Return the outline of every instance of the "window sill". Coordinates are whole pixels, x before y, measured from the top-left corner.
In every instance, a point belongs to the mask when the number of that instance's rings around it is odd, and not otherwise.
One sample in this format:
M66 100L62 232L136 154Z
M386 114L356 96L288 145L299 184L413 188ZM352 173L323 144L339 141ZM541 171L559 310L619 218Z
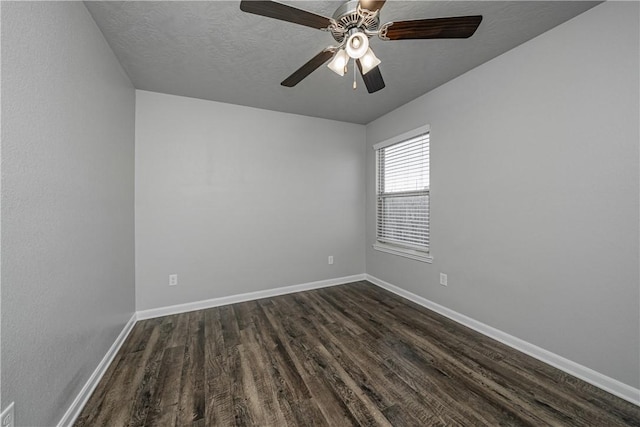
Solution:
M432 263L433 259L431 255L418 251L406 248L399 247L381 243L378 242L372 245L375 250L400 256L419 261L427 263Z

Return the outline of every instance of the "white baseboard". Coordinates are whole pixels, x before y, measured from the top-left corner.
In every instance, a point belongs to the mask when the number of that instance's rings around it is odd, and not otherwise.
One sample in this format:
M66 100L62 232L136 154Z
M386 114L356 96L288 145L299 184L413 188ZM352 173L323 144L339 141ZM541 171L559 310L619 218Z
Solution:
M104 374L135 324L137 319L135 312L122 330L99 364L67 410L62 418L57 425L59 427L71 426L76 420Z
M142 320L187 312L231 304L276 296L308 290L338 285L358 281L365 280L366 274L359 274L350 276L307 283L241 294L181 304L158 308L139 311L137 313L138 320Z
M640 406L640 390L556 354L485 324L417 295L375 277L367 274L365 279L380 287L431 310L487 336L563 371L608 392L634 404Z

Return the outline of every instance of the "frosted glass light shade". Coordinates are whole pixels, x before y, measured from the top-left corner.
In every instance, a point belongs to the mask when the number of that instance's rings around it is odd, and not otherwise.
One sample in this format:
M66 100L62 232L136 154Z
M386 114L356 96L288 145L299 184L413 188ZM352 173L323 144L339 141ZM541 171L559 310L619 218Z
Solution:
M373 69L382 62L378 59L369 47L366 52L360 59L360 64L362 68L362 73L363 75L367 73Z
M351 58L358 59L362 57L366 53L369 48L369 42L367 37L364 33L358 32L354 32L348 39L345 48L347 53Z
M339 49L327 66L330 69L340 76L344 76L347 64L349 60L348 54L343 49Z

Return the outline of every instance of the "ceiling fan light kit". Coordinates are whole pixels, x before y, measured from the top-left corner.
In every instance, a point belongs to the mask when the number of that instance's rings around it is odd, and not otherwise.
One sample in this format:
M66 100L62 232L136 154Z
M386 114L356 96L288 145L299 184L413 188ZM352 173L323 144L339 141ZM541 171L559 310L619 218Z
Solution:
M362 71L363 75L367 73L377 67L381 62L375 55L370 47L361 59Z
M327 66L338 75L342 76L346 73L347 67L348 62L350 58L346 51L340 48L336 53L333 58L328 64Z
M369 48L369 42L367 37L364 33L360 32L355 32L350 35L347 41L345 49L350 58L357 59L362 58Z
M369 46L368 38L365 34L358 32L354 32L348 39L346 43L346 48L339 48L327 67L339 75L343 77L347 70L348 61L351 59L361 59L362 69L363 76L381 63L381 62L375 55Z
M282 86L293 87L331 58L327 67L340 76L345 76L349 60L353 59L370 94L385 88L385 84L379 69L381 62L375 55L370 47L369 38L377 35L380 40L389 41L395 40L420 39L468 38L474 34L483 19L481 15L389 22L380 26L380 11L387 0L350 0L338 7L331 18L326 17L273 1L241 0L240 9L245 12L306 26L330 32L338 46L329 46L316 55L282 82Z

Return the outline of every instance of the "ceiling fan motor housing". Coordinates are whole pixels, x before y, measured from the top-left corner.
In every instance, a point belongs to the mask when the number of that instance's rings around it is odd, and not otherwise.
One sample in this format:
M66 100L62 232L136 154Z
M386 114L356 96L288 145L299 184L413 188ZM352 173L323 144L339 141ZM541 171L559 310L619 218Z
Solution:
M380 20L379 19L378 13L365 10L359 8L359 0L352 0L346 2L337 9L333 15L333 19L336 24L331 25L329 29L333 37L338 43L342 43L349 35L358 30L374 32L378 30Z

